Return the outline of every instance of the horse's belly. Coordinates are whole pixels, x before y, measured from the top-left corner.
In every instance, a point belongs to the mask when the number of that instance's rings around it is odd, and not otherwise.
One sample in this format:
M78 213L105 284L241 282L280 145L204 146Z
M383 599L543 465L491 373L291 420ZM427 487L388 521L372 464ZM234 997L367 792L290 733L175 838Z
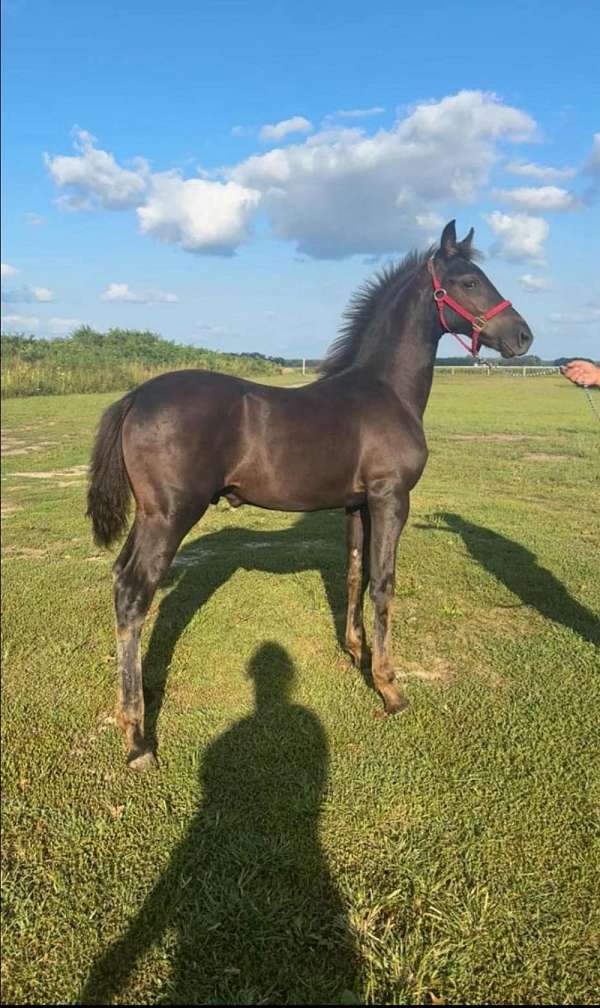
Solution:
M224 495L234 507L244 503L270 510L297 512L303 512L360 506L364 500L364 494L353 492L345 494L303 494L299 493L294 495L279 493L268 494L263 491L253 492L242 487L235 490L233 494L228 493Z
M251 504L272 510L306 511L353 506L362 502L365 492L348 466L335 465L334 460L329 465L325 458L309 460L305 457L294 465L294 459L289 457L279 465L274 458L260 464L258 458L236 469L226 484L233 492L234 497Z

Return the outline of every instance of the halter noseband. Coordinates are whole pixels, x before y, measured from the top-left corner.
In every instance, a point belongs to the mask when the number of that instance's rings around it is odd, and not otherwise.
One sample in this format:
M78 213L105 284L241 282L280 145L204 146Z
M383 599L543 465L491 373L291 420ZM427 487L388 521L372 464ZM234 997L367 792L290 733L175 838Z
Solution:
M428 261L428 270L432 278L433 295L438 311L441 324L445 332L451 333L466 350L475 358L478 354L480 338L480 333L490 319L505 309L512 306L510 301L503 300L483 314L475 316L453 299L441 285L435 272L433 255ZM451 330L446 320L444 312L444 304L449 306L454 312L471 323L472 328L471 341L470 345L462 339L460 335Z

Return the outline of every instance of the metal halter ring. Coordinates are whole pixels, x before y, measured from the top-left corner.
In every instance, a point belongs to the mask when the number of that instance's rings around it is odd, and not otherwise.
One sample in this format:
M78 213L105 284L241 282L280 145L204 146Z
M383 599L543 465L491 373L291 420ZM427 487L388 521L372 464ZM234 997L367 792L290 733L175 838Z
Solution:
M435 300L439 302L443 301L447 295L447 291L443 288L439 288L434 291L433 295Z
M484 316L480 316L473 319L472 325L474 329L478 330L478 331L482 330L485 326L488 320Z

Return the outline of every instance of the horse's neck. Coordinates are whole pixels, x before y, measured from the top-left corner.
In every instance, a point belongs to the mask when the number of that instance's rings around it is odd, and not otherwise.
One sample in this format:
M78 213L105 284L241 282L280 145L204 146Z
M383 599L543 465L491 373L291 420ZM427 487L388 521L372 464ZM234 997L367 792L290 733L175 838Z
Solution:
M416 415L422 417L429 397L433 376L433 371L439 336L439 328L435 314L435 308L429 287L424 282L420 274L411 285L400 305L395 308L390 324L392 336L386 340L386 347L374 356L374 363L378 376L388 384L402 401L411 408Z

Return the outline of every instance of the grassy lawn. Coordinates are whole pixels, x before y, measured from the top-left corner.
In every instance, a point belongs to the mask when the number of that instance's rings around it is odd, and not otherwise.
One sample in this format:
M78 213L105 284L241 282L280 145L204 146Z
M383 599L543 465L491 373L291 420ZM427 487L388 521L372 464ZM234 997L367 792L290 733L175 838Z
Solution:
M20 1003L249 1004L274 1003L593 1003L600 983L598 707L600 696L597 613L600 601L600 428L581 392L560 378L470 375L437 376L426 420L431 453L400 547L394 633L398 672L410 697L410 711L399 719L382 719L380 701L340 649L344 606L344 526L341 512L294 516L218 504L189 536L155 600L144 636L149 719L159 740L160 770L140 777L127 770L113 715L116 690L110 567L113 558L94 547L84 515L85 470L95 423L115 394L10 400L4 403L3 550L4 601L3 778L4 846L4 1001Z

